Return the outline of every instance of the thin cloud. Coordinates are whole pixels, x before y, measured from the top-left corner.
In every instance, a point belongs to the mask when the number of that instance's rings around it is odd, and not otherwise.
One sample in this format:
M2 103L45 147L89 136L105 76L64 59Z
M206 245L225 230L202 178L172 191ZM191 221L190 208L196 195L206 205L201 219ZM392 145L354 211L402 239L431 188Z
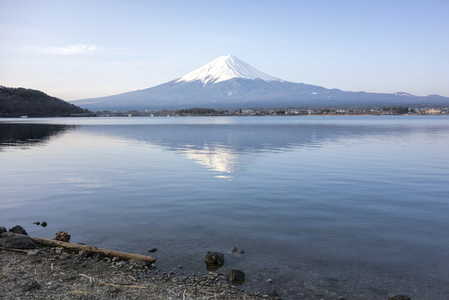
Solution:
M99 52L98 46L94 45L89 45L79 44L77 45L71 45L64 47L26 47L29 51L52 55L72 55L89 54Z

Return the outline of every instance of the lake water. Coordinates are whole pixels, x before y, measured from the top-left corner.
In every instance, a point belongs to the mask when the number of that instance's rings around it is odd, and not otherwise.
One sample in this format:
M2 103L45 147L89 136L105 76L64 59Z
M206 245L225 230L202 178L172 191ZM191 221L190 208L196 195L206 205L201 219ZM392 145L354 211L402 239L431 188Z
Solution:
M179 271L201 275L208 274L203 257L208 250L225 253L225 265L218 271L224 273L232 267L246 272L244 288L264 291L275 290L285 299L308 299L319 294L324 300L343 296L349 299L384 299L403 292L413 299L447 299L449 292L449 116L364 116L316 117L298 117L73 118L39 119L0 119L0 225L9 228L20 223L30 235L51 238L61 229L72 235L72 241L123 251L146 254L148 249L156 248L157 266L166 272L183 265ZM231 254L229 250L234 246L245 250L245 254ZM36 221L47 221L48 227L32 225Z

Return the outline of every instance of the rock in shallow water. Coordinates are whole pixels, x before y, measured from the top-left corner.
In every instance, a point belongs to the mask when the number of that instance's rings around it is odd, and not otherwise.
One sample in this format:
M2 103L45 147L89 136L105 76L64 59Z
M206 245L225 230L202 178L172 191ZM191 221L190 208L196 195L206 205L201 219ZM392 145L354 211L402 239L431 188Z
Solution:
M244 250L240 249L239 249L236 247L232 247L230 251L230 252L234 253L243 254L244 252Z
M208 251L205 256L206 267L208 271L216 271L221 267L223 266L224 262L224 256L222 253L216 252L212 252Z
M240 283L245 281L245 273L242 271L235 269L232 269L227 272L228 277L228 281L236 283Z
M205 262L209 264L220 265L221 267L224 263L224 256L222 253L216 252L212 252L208 251L205 256Z

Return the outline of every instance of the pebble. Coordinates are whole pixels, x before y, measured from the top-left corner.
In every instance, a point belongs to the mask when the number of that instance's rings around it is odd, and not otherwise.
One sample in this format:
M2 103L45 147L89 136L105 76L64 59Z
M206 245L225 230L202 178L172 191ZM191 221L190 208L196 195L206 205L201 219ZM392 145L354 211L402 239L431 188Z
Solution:
M36 256L38 255L40 251L38 250L29 250L28 252L27 250L27 255L32 256Z
M124 267L126 264L126 262L122 261L118 262L115 264L119 267Z

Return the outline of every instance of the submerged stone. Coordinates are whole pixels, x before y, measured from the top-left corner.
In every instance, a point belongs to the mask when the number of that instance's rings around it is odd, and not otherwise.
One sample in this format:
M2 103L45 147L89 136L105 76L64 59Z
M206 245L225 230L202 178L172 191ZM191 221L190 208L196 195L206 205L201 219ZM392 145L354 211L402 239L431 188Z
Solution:
M224 264L224 254L217 252L212 252L208 251L205 256L205 262L209 264L222 265Z
M215 271L222 267L224 263L224 254L217 252L212 252L208 251L205 256L206 267L208 271Z
M228 281L235 283L243 283L245 280L245 274L243 271L235 269L232 269L228 271L227 275L228 277Z
M232 247L230 251L230 252L234 253L243 254L244 252L244 250L240 249L239 249L236 247Z

